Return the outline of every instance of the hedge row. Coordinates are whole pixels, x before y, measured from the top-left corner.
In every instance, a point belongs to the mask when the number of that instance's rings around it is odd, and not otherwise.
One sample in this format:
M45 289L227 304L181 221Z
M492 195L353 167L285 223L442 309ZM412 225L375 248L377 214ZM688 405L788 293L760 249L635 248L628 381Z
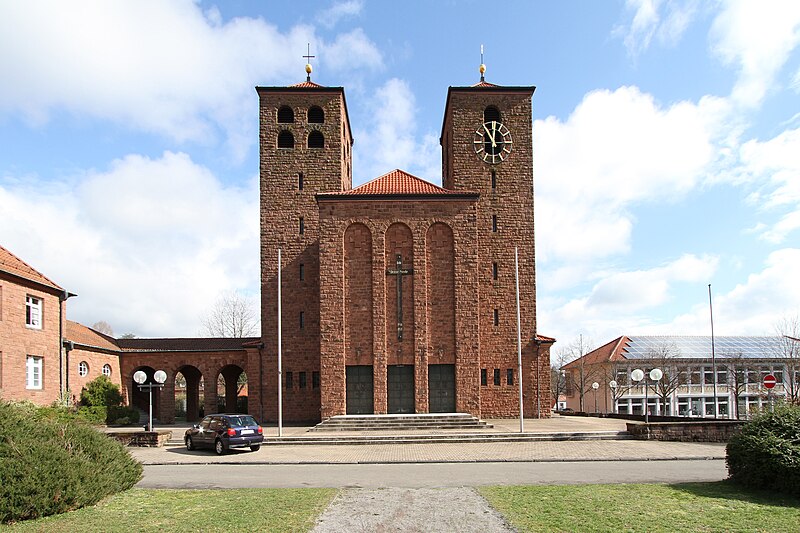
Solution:
M109 495L131 488L141 478L142 468L119 443L96 430L64 409L54 408L40 408L30 403L13 403L0 400L0 523L31 519L67 511L94 504Z

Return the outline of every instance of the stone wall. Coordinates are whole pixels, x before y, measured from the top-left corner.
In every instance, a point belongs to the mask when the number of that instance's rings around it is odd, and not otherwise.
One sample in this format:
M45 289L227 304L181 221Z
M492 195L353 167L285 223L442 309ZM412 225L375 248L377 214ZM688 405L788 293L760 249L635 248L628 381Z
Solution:
M674 422L653 422L649 423L639 422L627 422L627 431L633 435L637 440L679 441L684 442L726 442L734 435L740 432L744 421L728 420L704 420L700 421Z

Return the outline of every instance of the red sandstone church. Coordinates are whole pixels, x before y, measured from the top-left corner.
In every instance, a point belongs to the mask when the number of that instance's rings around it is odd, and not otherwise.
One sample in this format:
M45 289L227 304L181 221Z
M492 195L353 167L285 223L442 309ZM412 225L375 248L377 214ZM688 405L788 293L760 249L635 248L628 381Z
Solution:
M130 402L144 407L145 400L131 379L140 368L150 376L158 369L167 371L167 384L158 394L155 412L163 423L175 419L176 382L185 392L186 419L236 405L241 373L247 375L247 411L266 422L278 418L278 382L282 388L284 420L315 421L345 414L430 413L462 412L485 418L518 416L521 378L526 416L550 416L549 351L554 339L537 334L534 238L532 148L532 87L506 87L487 83L482 76L479 84L448 89L440 141L442 148L442 187L396 169L358 187L352 188L352 136L343 87L321 87L310 80L288 87L258 87L260 126L261 251L261 338L244 339L114 339L62 317L68 293L4 249L0 255L0 370L0 393L5 397L22 397L49 403L67 389L77 393L83 384L102 372L121 385ZM54 309L39 310L46 326L37 329L20 321L27 298ZM515 248L519 258L522 377L518 373ZM281 255L281 380L278 376L278 251ZM226 384L222 399L214 386L202 389L202 383L216 383L221 374Z

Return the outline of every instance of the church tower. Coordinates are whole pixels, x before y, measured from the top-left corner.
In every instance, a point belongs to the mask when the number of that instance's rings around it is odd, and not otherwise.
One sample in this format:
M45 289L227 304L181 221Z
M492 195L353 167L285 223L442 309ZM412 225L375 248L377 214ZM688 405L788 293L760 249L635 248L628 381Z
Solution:
M284 415L287 419L308 420L310 413L320 413L320 317L319 212L315 197L316 193L349 190L352 182L352 137L343 87L323 87L310 80L311 66L307 65L307 81L288 87L256 87L260 103L260 127L261 317L263 346L257 364L250 364L251 370L259 367L261 376L259 386L250 386L250 402L260 404L265 420L275 420L277 416L277 283L278 251L280 247L282 267L283 397ZM260 412L254 404L251 412Z
M540 358L536 324L536 310L532 151L532 97L536 87L505 87L486 82L484 78L485 65L481 65L481 81L471 87L449 87L441 137L444 188L475 191L481 195L478 201L478 292L481 384L481 412L511 417L518 412L518 382L515 274L515 246L518 250L524 392L527 416L533 416L531 406L538 392L549 390L549 357Z

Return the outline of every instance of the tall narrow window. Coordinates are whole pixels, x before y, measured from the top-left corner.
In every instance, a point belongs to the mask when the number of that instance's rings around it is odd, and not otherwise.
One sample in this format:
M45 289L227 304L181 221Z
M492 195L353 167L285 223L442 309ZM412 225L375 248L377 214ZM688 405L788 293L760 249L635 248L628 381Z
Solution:
M324 147L324 137L322 133L318 131L312 131L308 137L308 148L320 149Z
M487 386L488 382L487 377L487 369L481 369L480 378L480 382L481 386Z
M299 220L299 234L304 234L304 217L300 217Z
M26 296L26 326L35 329L42 329L42 299L31 296Z
M320 386L320 372L318 371L313 371L312 374L312 388L317 390Z
M501 378L500 369L494 369L494 377L493 381L495 386L500 386L501 384Z
M507 385L514 385L514 373L513 369L507 369Z
M498 264L497 262L493 262L492 267L492 276L494 280L497 280L498 278Z
M492 189L496 189L496 172L497 171L493 170L491 172L491 187Z
M303 190L304 186L304 176L303 172L300 172L298 175L298 188L299 190Z
M299 266L299 277L300 281L304 281L304 264L301 263Z
M497 232L497 215L492 215L492 232Z
M279 133L277 141L278 148L294 148L294 136L288 130L284 130Z
M299 375L299 388L301 389L305 389L306 387L306 372L300 372Z
M41 357L28 355L26 361L26 389L42 389L43 378L42 380L43 372L43 358Z
M293 387L293 374L291 371L287 371L289 372L286 372L285 383L285 388L290 391Z
M493 312L493 318L494 326L498 326L499 324L499 311L498 309L494 309Z
M303 329L304 327L304 313L302 310L299 315L299 325L300 329Z

